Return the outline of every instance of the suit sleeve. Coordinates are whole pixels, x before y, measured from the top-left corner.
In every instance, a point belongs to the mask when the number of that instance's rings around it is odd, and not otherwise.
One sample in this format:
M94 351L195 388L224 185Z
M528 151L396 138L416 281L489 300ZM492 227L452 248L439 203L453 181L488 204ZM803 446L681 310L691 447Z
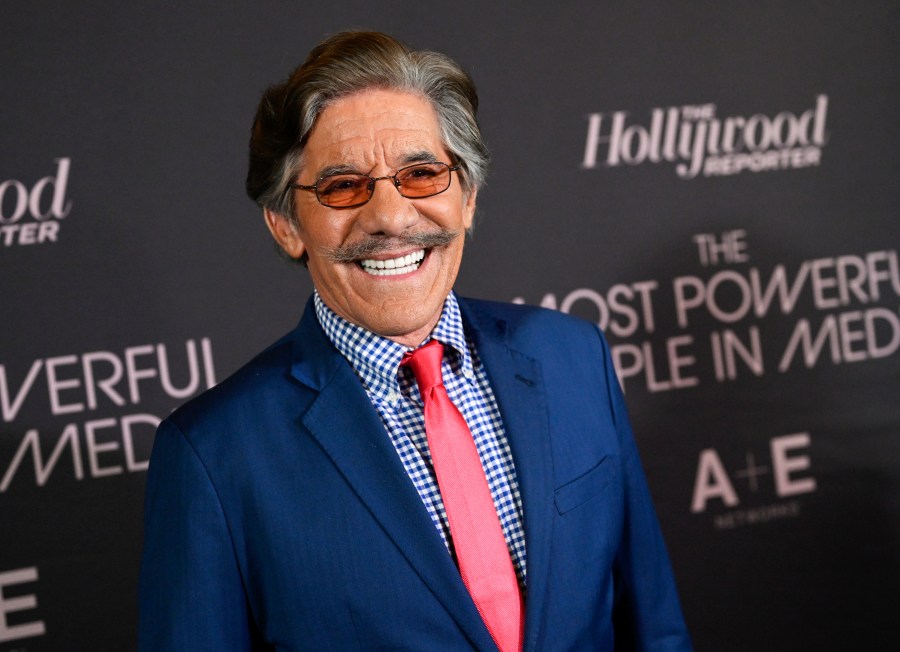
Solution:
M217 493L197 453L176 425L167 420L162 422L157 433L149 467L145 503L145 533L140 585L139 651L144 652L187 652L215 650L221 652L244 652L256 649L244 591L227 523Z
M622 539L615 558L616 598L613 616L614 620L616 651L633 650L643 652L675 652L690 651L692 647L682 614L670 562L661 533L644 473L640 461L621 390L605 339L598 329L602 347L609 397L622 457L625 508Z

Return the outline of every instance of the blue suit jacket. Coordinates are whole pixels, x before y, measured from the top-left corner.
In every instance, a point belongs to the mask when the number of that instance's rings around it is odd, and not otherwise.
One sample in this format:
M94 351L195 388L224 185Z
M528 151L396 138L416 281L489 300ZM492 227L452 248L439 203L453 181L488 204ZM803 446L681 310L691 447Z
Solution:
M145 545L141 579L140 649L145 651L332 650L496 650L454 564L412 484L357 376L321 330L310 302L298 328L219 385L175 412L159 426L148 473ZM460 299L464 324L487 370L508 432L524 506L527 559L526 650L690 650L669 564L606 345L596 327L548 310Z

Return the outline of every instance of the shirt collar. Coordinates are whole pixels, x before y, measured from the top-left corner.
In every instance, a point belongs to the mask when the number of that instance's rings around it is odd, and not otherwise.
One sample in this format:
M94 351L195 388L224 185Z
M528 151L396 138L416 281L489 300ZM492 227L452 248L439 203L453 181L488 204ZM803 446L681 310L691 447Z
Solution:
M397 390L399 366L404 354L411 349L350 322L335 314L321 299L318 292L314 292L314 304L317 317L327 336L339 351L350 363L369 391L385 396ZM445 354L457 356L460 363L460 370L467 375L472 373L472 358L466 341L458 303L455 294L451 291L444 303L441 316L432 333L422 344L435 338L445 345Z

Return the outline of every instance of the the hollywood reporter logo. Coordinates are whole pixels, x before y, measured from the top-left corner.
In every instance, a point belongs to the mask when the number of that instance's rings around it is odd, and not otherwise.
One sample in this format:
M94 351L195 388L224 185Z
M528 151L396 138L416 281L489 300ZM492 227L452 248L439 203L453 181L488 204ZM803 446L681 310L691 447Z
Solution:
M41 178L29 187L24 181L9 179L0 183L0 245L7 247L17 245L26 245L57 241L61 220L68 216L72 207L72 201L66 199L66 194L71 163L71 158L64 157L55 160L56 170L54 174Z
M759 113L747 117L739 115L717 118L715 104L689 105L677 107L655 108L650 111L649 124L643 124L626 111L587 114L588 123L582 167L589 170L601 167L635 166L645 163L674 162L676 172L682 179L692 179L699 175L708 176L734 175L744 171L756 172L800 168L819 165L827 137L825 126L829 99L823 94L816 97L814 106L798 114L788 111L781 111L774 115Z

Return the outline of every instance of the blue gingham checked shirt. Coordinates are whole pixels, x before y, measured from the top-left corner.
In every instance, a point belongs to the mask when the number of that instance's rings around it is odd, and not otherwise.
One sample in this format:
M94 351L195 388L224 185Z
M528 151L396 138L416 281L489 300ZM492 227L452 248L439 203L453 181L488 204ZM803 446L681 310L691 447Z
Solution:
M423 406L412 370L399 365L408 348L344 320L327 307L318 294L314 293L316 315L327 336L351 364L383 422L397 453L443 540L452 554L449 525L433 469L425 431ZM451 399L463 415L476 443L523 595L525 590L526 556L521 499L511 452L495 398L474 346L465 337L457 301L452 291L445 302L442 314L431 336L445 345L442 371L444 384Z

